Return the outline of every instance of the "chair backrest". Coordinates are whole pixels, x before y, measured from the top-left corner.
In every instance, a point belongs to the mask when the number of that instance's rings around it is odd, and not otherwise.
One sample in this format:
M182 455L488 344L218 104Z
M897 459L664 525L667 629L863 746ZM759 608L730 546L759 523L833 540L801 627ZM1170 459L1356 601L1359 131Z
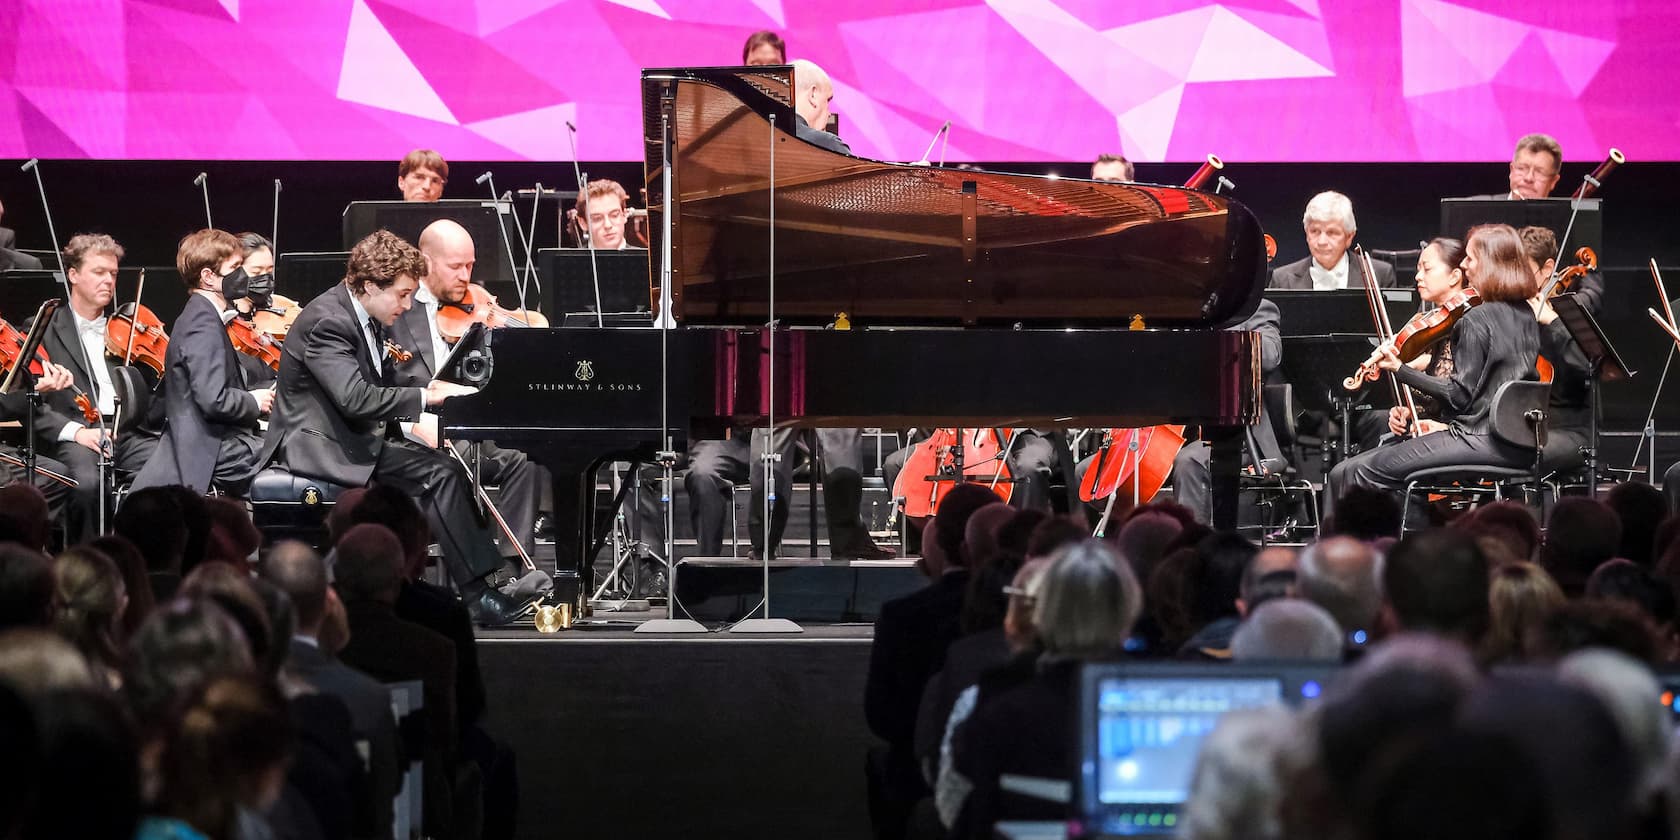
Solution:
M1263 396L1273 431L1280 445L1286 447L1294 446L1296 440L1296 411L1293 399L1293 386L1288 383L1268 383L1263 386Z
M1494 436L1509 444L1531 449L1543 448L1547 439L1545 416L1548 404L1550 384L1543 381L1506 381L1495 393L1490 411ZM1530 416L1537 411L1541 414Z

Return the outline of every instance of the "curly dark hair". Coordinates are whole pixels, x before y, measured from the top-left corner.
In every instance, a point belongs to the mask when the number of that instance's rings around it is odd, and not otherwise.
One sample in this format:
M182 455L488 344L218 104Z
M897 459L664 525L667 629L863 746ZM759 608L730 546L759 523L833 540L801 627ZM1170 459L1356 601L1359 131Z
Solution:
M389 288L400 276L407 275L418 280L427 274L426 264L419 250L408 242L384 229L380 229L359 241L351 251L344 282L353 292L366 294L369 283L379 290Z

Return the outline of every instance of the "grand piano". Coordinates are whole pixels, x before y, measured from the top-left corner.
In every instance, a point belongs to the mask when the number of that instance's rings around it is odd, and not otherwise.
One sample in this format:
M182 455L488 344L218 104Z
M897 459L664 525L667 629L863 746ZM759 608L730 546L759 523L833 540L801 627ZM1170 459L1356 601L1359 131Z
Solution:
M793 67L646 69L642 83L650 225L650 300L669 326L499 330L488 335L488 365L479 365L480 392L442 405L442 429L449 438L487 440L524 450L553 473L558 589L584 597L592 590L596 544L595 473L608 460L641 460L738 427L1129 427L1167 423L1200 425L1213 447L1215 525L1234 527L1242 426L1257 419L1260 375L1256 334L1224 330L1253 313L1263 289L1265 258L1261 229L1252 213L1231 198L1178 187L1051 178L875 161L830 151L799 138L792 103Z

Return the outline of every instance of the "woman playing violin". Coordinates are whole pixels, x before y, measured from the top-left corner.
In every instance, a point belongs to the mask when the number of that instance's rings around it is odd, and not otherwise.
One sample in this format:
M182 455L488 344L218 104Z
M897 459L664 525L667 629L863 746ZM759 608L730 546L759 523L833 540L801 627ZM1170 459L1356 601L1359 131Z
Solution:
M41 343L51 359L69 370L77 388L91 396L100 415L107 421L115 418L118 406L112 368L117 364L106 353L107 312L114 299L118 267L124 249L106 234L78 234L66 243L63 256L69 285L68 310L56 313ZM36 421L39 451L64 465L78 484L66 513L67 541L78 542L95 536L101 489L99 464L102 453L112 455L117 470L135 471L149 459L157 444L156 423L144 422L132 426L125 422L122 434L89 422L75 403L73 388L49 393ZM124 405L125 416L135 407Z
M1462 263L1466 254L1460 240L1442 237L1430 241L1420 254L1415 280L1420 302L1429 305L1441 305L1450 296L1466 287ZM1450 334L1425 354L1407 363L1410 367L1436 377L1447 377L1453 369L1452 343ZM1445 430L1449 425L1439 419L1441 413L1438 401L1426 394L1419 394L1415 401L1420 414L1418 433L1423 434ZM1404 405L1391 408L1388 414L1388 429L1397 436L1410 435L1410 411Z
M1461 266L1464 280L1480 293L1482 302L1457 321L1450 336L1452 371L1436 376L1403 364L1391 348L1384 352L1379 366L1402 383L1438 401L1446 430L1422 435L1364 452L1335 466L1329 477L1331 498L1355 485L1401 491L1411 474L1424 469L1459 464L1507 464L1519 468L1532 463L1532 452L1500 441L1492 435L1491 403L1499 386L1511 380L1535 380L1535 363L1539 350L1538 328L1528 301L1538 290L1515 229L1507 225L1484 225L1471 229Z
M241 378L237 355L226 334L222 313L231 307L228 301L248 296L249 279L242 268L243 255L239 239L224 231L208 229L189 234L179 245L175 263L190 292L168 346L163 386L168 425L154 457L146 463L133 484L135 490L151 486L184 485L202 494L213 488L234 495L243 495L257 471L262 443L257 434L259 416L268 412L275 401L273 388L247 390Z

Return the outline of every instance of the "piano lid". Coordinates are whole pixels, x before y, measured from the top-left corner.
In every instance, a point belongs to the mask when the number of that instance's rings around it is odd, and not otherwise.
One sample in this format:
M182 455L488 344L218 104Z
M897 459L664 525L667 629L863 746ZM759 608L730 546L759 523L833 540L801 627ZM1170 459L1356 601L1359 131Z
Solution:
M796 136L791 66L643 70L643 105L652 254L662 253L665 135L669 126L675 199L673 313L679 321L695 324L762 324L768 315L770 266L770 172L775 151L775 316L787 324L825 324L844 311L859 325L1024 324L1039 326L1126 326L1135 314L1154 326L1223 327L1251 315L1263 290L1265 259L1261 228L1252 213L1231 198L1178 187L1063 179L881 162L829 151ZM658 256L650 262L652 299L658 308L660 273Z

